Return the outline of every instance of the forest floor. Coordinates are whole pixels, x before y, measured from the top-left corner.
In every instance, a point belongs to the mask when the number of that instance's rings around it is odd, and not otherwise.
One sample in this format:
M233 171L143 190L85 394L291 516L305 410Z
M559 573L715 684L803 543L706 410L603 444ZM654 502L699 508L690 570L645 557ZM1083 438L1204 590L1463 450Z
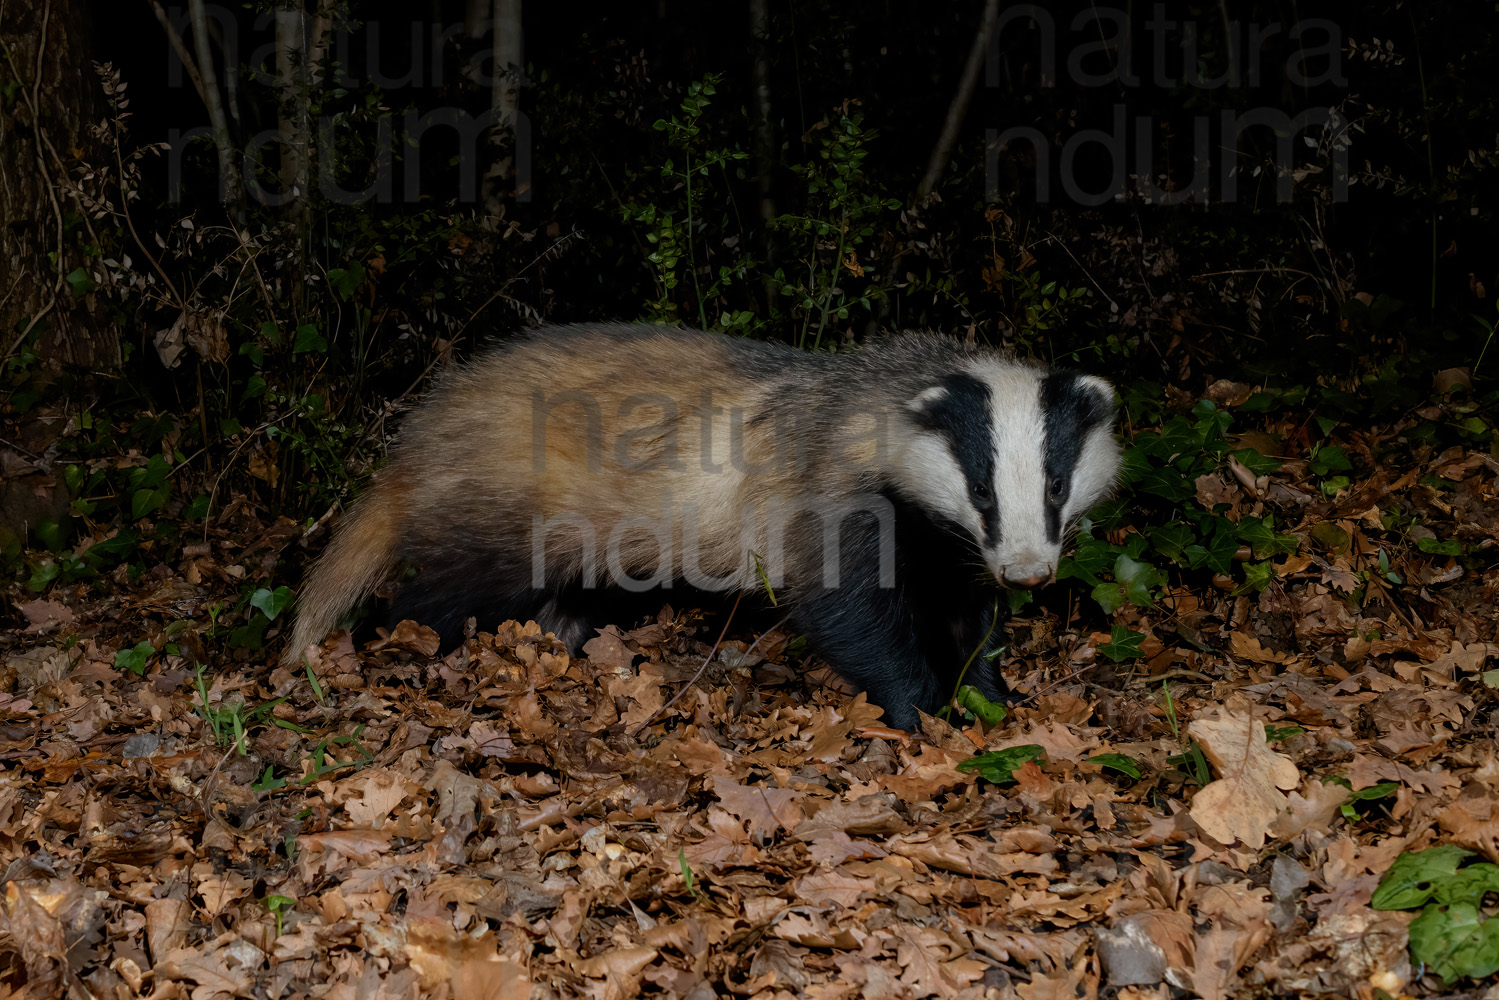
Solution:
M1064 598L1028 608L1013 622L1005 673L1023 698L997 726L928 718L920 735L882 727L879 710L820 670L803 671L783 633L743 634L719 647L700 679L667 707L707 658L722 621L670 609L643 627L605 631L574 659L533 626L508 625L439 659L433 633L410 623L365 650L332 639L304 671L271 666L286 591L268 591L233 621L222 620L249 580L267 580L301 530L289 522L262 523L244 504L134 578L8 593L0 719L0 861L7 863L0 919L0 996L414 998L634 997L999 998L1482 995L1459 971L1499 964L1499 927L1453 893L1420 918L1460 954L1448 964L1412 964L1407 946L1417 909L1372 909L1371 895L1401 853L1450 844L1445 869L1499 858L1496 604L1499 465L1487 452L1409 447L1406 465L1383 463L1330 497L1293 461L1270 475L1196 484L1236 511L1271 511L1300 542L1261 592L1170 584L1151 608L1122 607L1111 620ZM1115 623L1144 635L1136 656L1117 663L1099 653ZM232 649L225 638L251 625L268 630L266 650ZM1395 512L1419 514L1421 530L1392 527ZM1008 750L983 767L958 769L976 754Z

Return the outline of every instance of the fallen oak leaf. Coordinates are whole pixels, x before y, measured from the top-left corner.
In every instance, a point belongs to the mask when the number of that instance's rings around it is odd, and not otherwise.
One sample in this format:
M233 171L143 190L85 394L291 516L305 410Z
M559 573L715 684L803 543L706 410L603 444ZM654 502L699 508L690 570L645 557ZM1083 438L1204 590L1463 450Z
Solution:
M654 961L659 953L656 949L636 948L611 948L598 955L581 960L577 966L579 972L587 978L603 980L602 991L596 994L608 1000L623 1000L627 997L637 996L640 979L646 967Z
M1191 818L1210 838L1226 846L1237 840L1255 850L1263 846L1270 827L1289 804L1281 789L1294 790L1300 782L1300 774L1291 759L1268 748L1264 723L1247 716L1226 715L1217 719L1198 719L1187 727L1220 777L1196 793L1190 807Z
M1444 798L1450 797L1461 785L1460 779L1442 769L1422 771L1415 769L1398 761L1386 759L1372 754L1358 754L1344 773L1355 791L1374 786L1383 781L1397 781L1421 792L1440 795Z
M910 987L914 997L950 996L983 977L988 966L966 955L966 942L961 945L949 936L933 928L902 924L897 931L897 961L902 966L901 981Z
M597 630L598 634L583 644L583 651L589 662L596 665L605 671L621 675L629 675L634 659L638 654L627 647L617 629L611 625L601 630Z
M427 657L435 656L440 646L440 638L435 630L408 619L398 623L387 636L370 643L366 648L372 652L390 649L396 649L410 652Z
M821 907L834 905L852 909L864 893L874 893L877 889L877 881L872 878L856 876L840 869L828 872L814 872L795 880L794 887L798 901Z
M1016 830L994 831L994 840L943 832L895 836L883 845L890 853L921 862L931 867L979 878L998 879L1015 873L1048 874L1057 870L1058 864L1053 854L1057 844L1051 836L1038 830L1021 828Z
M58 625L70 624L76 620L75 614L71 608L62 603L48 600L37 599L30 601L17 603L14 608L27 618L28 625L22 634L36 634Z
M751 837L762 843L779 828L792 832L805 817L801 802L804 794L796 790L756 785L751 786L741 785L724 776L713 776L712 790L728 813L749 823Z

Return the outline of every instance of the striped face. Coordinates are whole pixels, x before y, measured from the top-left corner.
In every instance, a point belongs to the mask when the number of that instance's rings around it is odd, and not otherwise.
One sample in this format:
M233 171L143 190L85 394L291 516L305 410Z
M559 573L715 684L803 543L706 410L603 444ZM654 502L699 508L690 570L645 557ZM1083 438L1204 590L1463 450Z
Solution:
M917 431L904 456L905 487L935 514L968 530L995 578L1006 587L1029 589L1053 580L1067 528L1110 491L1119 466L1119 450L1113 435L1114 395L1111 385L1099 378L1066 371L1049 372L1010 363L988 362L949 376L907 402Z

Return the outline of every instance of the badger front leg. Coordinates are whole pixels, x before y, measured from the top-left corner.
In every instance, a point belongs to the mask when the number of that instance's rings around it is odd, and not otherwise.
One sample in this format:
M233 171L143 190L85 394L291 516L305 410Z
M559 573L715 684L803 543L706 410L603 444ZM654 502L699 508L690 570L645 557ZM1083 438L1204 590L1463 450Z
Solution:
M892 727L915 732L919 721L917 710L934 713L951 694L942 690L921 642L912 608L898 588L880 588L871 581L856 580L839 587L821 588L795 596L796 609L790 621L795 630L804 634L839 673L865 689L871 702L883 708L885 721Z
M955 691L960 685L973 687L990 702L1004 704L1013 700L1014 696L999 671L998 654L1006 644L1005 626L1009 616L991 597L962 612L950 612L950 627L953 643L948 655L953 661L950 668L951 686Z

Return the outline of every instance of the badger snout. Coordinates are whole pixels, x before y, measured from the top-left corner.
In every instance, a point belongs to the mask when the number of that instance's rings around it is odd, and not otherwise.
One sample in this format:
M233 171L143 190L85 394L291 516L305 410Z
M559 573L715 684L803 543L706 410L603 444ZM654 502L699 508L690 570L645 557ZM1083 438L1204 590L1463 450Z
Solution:
M999 575L1000 584L1009 589L1030 590L1052 583L1056 571L1050 567L1039 568L1033 567L1004 567Z
M1055 578L1058 554L1050 554L1030 548L1006 553L995 551L990 558L990 565L999 584L1007 589L1030 590L1052 583Z

